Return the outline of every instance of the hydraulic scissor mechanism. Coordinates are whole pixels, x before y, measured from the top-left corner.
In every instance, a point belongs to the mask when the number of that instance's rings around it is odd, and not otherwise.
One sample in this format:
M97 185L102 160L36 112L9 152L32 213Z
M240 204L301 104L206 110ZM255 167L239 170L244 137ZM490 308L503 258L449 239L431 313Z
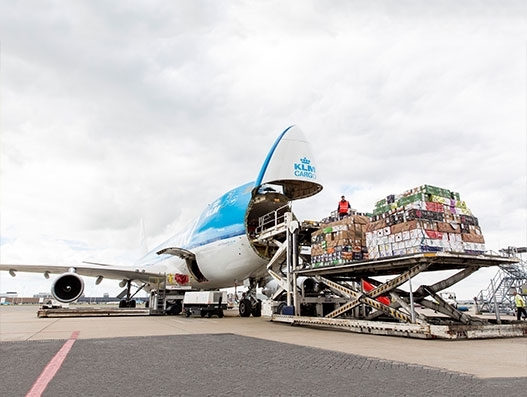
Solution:
M447 301L441 293L467 277L483 266L489 266L493 262L488 258L482 256L478 258L448 253L422 253L403 257L372 261L363 261L338 266L296 271L296 276L312 277L325 288L320 288L328 299L324 300L316 300L300 295L296 295L296 300L303 304L311 303L315 305L314 316L329 319L359 319L369 321L383 321L425 325L440 324L480 325L487 324L489 320L474 316L460 310L457 305ZM417 275L427 271L456 270L458 271L431 285L421 285L414 289L412 285Z
M348 297L349 301L335 310L327 314L325 317L330 318L335 318L353 309L362 304L366 305L399 320L407 322L415 322L411 317L411 313L404 313L404 311L391 307L390 300L379 301L374 299L397 286L404 283L408 278L409 270L408 274L403 274L387 283L381 285L368 292L364 292L345 287L341 284L339 284L320 276L315 276L318 281L326 285L334 291ZM419 318L416 322L423 322ZM419 267L426 267L424 264ZM402 308L405 309L405 304ZM412 270L417 271L417 269Z

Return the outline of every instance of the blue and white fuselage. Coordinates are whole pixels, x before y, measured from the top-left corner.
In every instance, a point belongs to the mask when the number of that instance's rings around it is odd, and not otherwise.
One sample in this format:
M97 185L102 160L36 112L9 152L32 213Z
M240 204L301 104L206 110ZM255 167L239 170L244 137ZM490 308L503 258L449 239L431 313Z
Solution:
M98 283L104 278L121 280L128 288L128 299L130 299L130 284L136 283L146 290L161 288L158 280L166 276L164 284L174 289L180 287L188 289L214 289L233 286L247 279L253 280L264 278L267 274L266 265L270 260L272 252L254 239L253 233L261 217L269 213L285 208L291 201L312 196L322 190L310 146L299 128L292 126L283 131L270 149L255 181L235 188L224 194L207 207L189 228L171 238L143 257L132 267L122 267L92 263L83 263L79 265L56 265L0 264L0 270L9 271L13 276L17 272L41 272L47 277L53 273L63 273L52 284L52 295L61 302L71 302L83 295L84 283L80 275L96 277Z
M177 284L188 279L188 285L194 288L208 289L232 286L250 277L263 277L266 273L266 265L271 258L252 243L251 232L258 223L259 217L285 206L292 200L308 197L319 192L323 188L317 179L316 169L310 148L301 131L295 126L286 129L277 139L267 155L256 180L231 190L220 197L207 207L188 229L163 243L139 261L138 267L143 267L149 272L167 273L172 283ZM273 186L277 189L264 189L263 186Z
M150 272L161 272L169 274L184 274L189 276L189 283L192 287L204 289L230 286L249 277L266 263L265 259L261 257L252 249L247 232L245 218L254 187L254 181L234 189L220 197L207 207L205 211L191 225L188 230L174 236L157 247L138 262L138 267L143 267ZM190 257L185 259L175 254L159 253L168 248L177 247L193 254L194 258Z

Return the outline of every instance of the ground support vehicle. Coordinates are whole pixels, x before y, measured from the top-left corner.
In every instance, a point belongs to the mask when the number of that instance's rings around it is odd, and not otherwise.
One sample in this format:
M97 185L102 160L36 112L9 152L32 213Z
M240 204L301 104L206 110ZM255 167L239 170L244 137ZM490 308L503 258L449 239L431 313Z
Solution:
M158 283L158 288L150 290L150 295L148 303L149 313L151 315L177 315L181 313L183 309L183 300L186 293L190 292L190 288L181 287L177 288L164 288L164 283Z
M183 301L183 307L186 317L190 317L192 314L196 314L202 317L208 316L209 318L216 314L221 319L224 315L223 310L227 309L227 291L190 291L185 293Z
M61 309L63 308L63 304L60 303L53 299L48 299L42 304L41 309Z

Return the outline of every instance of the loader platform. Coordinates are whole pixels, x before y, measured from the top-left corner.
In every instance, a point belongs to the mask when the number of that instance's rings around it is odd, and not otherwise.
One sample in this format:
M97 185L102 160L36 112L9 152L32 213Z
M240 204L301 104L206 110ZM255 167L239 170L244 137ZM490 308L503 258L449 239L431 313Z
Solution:
M267 244L275 244L277 248L267 267L269 275L279 283L280 289L272 296L271 321L300 325L348 330L354 332L423 338L440 338L447 339L527 336L527 322L501 320L498 313L495 320L473 315L444 300L441 293L482 268L496 266L513 266L519 262L518 258L493 254L435 251L363 260L355 260L344 263L320 266L311 263L309 255L303 255L300 243L305 228L287 212L281 224L273 225L273 237L267 236L264 230L257 238ZM419 285L416 276L427 272L427 280L433 275L437 280L430 284ZM282 239L275 238L278 233L282 233Z

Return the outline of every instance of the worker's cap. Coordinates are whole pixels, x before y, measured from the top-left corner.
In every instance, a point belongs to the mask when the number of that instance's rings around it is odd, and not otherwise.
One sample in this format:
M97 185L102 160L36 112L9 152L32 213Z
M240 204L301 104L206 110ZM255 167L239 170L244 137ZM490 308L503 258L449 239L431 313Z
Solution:
M345 198L344 194L342 197L341 195L341 199L344 199Z

